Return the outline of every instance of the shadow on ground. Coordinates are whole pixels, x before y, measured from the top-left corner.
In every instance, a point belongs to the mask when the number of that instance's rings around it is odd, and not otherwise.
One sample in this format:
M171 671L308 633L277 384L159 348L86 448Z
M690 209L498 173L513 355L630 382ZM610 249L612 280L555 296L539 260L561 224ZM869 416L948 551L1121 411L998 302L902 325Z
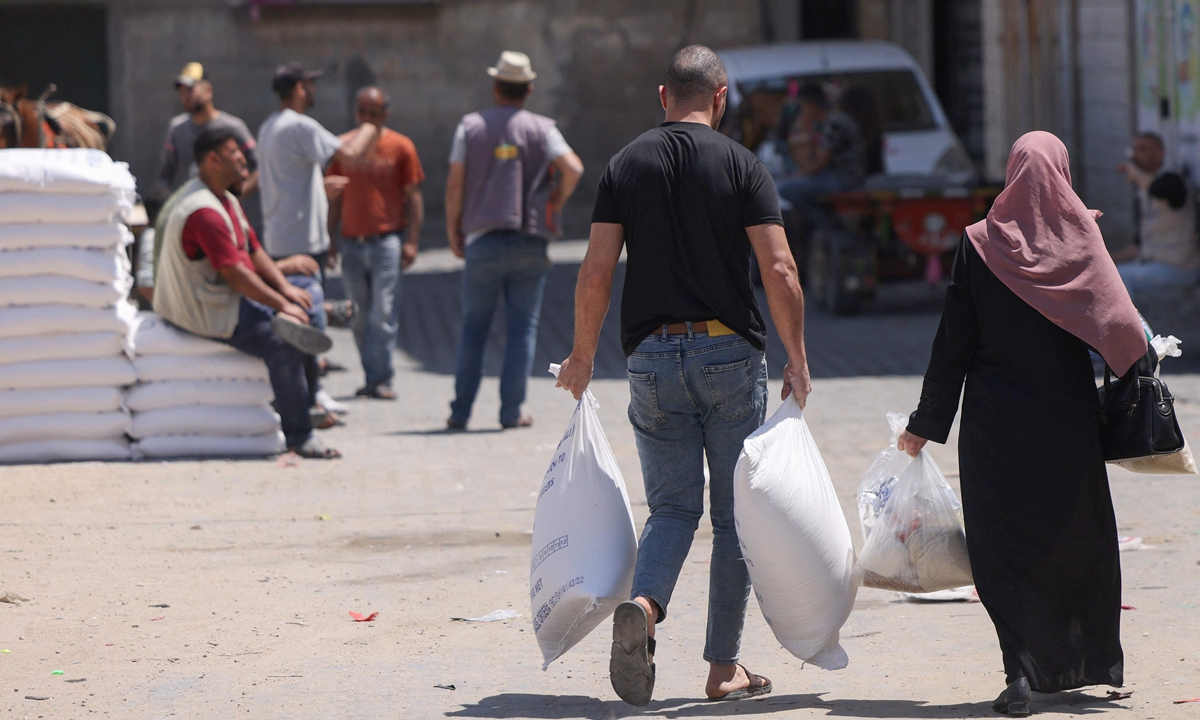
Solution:
M584 696L561 696L512 693L483 698L476 704L463 705L463 709L446 713L446 717L487 718L513 718L605 720L639 716L673 718L688 718L766 715L804 709L822 711L825 717L919 719L937 720L958 718L995 716L989 702L942 705L928 704L922 701L889 699L877 700L841 699L823 700L820 694L771 695L759 700L723 703L699 701L691 697L655 701L645 708L637 708L616 700L606 701ZM1033 706L1037 713L1094 714L1108 710L1127 710L1109 699L1070 691L1052 696L1035 696Z
M924 373L938 325L944 286L934 288L920 282L885 284L860 316L836 317L810 306L806 320L806 340L811 374L815 378L878 376L918 376ZM398 338L398 347L417 360L425 371L452 375L461 317L461 272L407 275L401 292L403 313ZM556 264L551 270L546 287L533 372L535 377L570 354L573 338L574 290L579 264ZM625 266L621 264L616 273L612 305L603 326L595 370L596 378L625 378L625 360L621 351L619 318ZM490 376L498 376L504 351L503 309L497 312L488 346L485 373ZM764 294L759 287L759 301L768 325L768 362L770 377L780 378L786 356L771 323ZM1200 372L1200 352L1190 352L1185 344L1185 356L1164 362L1163 373ZM1183 329L1191 325L1173 317L1160 318L1148 305L1147 318L1165 333L1189 334Z

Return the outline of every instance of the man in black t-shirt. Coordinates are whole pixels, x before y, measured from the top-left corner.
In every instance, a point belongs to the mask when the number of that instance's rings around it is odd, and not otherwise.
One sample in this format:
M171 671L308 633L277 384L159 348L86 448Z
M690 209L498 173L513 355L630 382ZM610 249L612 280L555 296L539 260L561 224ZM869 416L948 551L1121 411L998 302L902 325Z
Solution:
M796 268L783 231L777 197L769 173L752 153L715 130L725 109L727 78L721 60L706 46L690 46L674 55L660 94L667 121L640 136L612 159L600 182L587 254L576 287L575 347L560 372L559 384L580 398L590 382L601 326L611 298L613 275L624 245L628 253L620 322L631 387L630 417L635 430L650 513L639 547L631 599L615 611L610 678L619 697L640 707L650 703L654 681L654 625L663 618L704 508L704 461L709 464L710 515L713 527L708 633L704 657L711 665L705 692L712 699L739 699L771 692L771 682L737 664L750 584L733 520L733 471L745 438L764 422L766 406L765 326L750 280L751 251L759 262L773 319L789 356L782 393L803 406L811 389L803 338L803 299Z

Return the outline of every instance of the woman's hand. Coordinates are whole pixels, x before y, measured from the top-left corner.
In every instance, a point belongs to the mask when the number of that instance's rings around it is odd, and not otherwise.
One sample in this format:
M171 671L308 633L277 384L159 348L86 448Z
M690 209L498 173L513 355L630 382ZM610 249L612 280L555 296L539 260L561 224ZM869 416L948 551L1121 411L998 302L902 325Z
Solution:
M907 430L903 431L898 439L897 445L900 450L905 452L912 457L916 457L925 446L928 440L920 437Z

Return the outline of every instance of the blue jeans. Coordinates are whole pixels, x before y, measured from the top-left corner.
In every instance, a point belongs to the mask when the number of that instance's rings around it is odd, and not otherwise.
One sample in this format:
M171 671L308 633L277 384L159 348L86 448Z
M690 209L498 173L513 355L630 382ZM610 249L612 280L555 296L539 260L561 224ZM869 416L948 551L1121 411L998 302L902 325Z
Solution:
M661 608L660 620L666 617L671 596L704 510L704 460L707 455L709 470L709 511L713 532L705 661L726 666L737 662L750 585L734 524L733 473L745 438L764 423L767 403L767 370L764 354L737 335L710 337L704 332L692 336L651 336L642 342L628 360L631 401L628 414L635 431L650 514L640 541L631 597L648 597Z
M467 422L481 382L485 352L494 314L503 298L507 325L505 353L500 380L501 425L514 425L520 417L520 409L526 397L527 384L533 362L543 293L550 264L546 240L512 231L495 231L483 235L467 246L462 289L463 320L455 373L456 398L451 404L451 421L462 425Z
M848 189L843 181L831 171L822 171L811 175L794 177L780 182L777 187L778 195L792 204L803 218L807 231L824 223L829 217L828 211L818 203L818 199L826 194L838 192Z
M381 386L390 386L394 377L393 352L396 345L400 312L398 300L401 277L401 252L402 236L395 232L361 241L344 239L339 242L342 264L342 276L349 297L358 307L350 322L364 371L366 389L371 390Z
M1169 291L1196 285L1200 277L1199 273L1180 269L1167 263L1159 262L1130 262L1117 264L1118 271L1129 293Z
M274 309L243 296L240 301L239 320L232 337L225 341L234 348L265 360L275 398L274 405L281 419L281 424L289 449L303 445L313 435L309 409L314 403L314 396L318 386L318 370L314 357L303 353L285 342L271 330L270 323L276 313ZM320 309L324 296L317 279L305 276L297 276L287 278L295 285L311 292L314 307L308 312L311 324L317 326L323 313Z

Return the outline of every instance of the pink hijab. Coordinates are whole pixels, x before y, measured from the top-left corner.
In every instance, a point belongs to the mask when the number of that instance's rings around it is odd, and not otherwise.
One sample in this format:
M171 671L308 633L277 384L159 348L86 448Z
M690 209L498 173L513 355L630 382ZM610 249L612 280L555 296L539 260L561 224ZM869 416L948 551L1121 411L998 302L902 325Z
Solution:
M985 219L966 228L966 234L988 267L1015 294L1055 324L1095 348L1117 375L1122 375L1147 352L1147 342L1140 318L1105 246L1096 218L1100 213L1088 209L1072 189L1067 149L1055 135L1037 130L1023 135L1014 143L1007 166L1005 186Z

